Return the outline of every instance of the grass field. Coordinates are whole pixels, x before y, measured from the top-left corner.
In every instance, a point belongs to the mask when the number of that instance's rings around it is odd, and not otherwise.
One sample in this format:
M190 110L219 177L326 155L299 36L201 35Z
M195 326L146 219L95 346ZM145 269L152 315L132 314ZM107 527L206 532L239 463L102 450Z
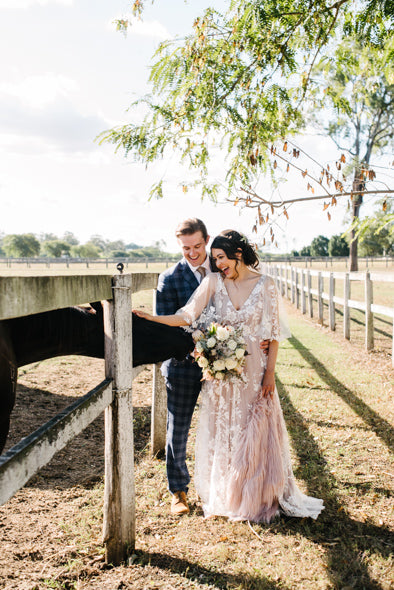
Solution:
M114 568L104 564L101 541L103 482L103 423L99 419L55 457L34 479L0 510L0 585L7 590L72 589L76 590L221 589L268 590L388 590L393 588L394 519L392 502L394 471L392 460L394 412L392 403L394 373L389 361L378 353L369 353L321 327L307 321L293 307L287 306L293 336L281 345L277 367L277 385L289 434L294 471L299 485L304 492L324 499L325 509L317 521L282 517L270 525L227 522L224 518L203 519L201 507L192 484L190 489L191 515L179 519L169 514L164 461L149 456L151 370L146 370L137 378L133 394L136 450L137 546L129 564ZM78 396L91 385L83 380L103 369L100 361L75 357L40 362L23 370L13 424L13 436L23 435L34 419L39 424L48 408L54 413L57 397L60 404L66 404L65 395ZM196 418L193 422L188 451L188 463L192 474Z
M328 258L326 262L320 260L308 262L304 261L298 261L292 262L292 265L301 268L309 268L313 270L322 270L336 272L348 272L348 265L346 260L335 261ZM394 258L377 260L371 259L368 260L368 265L365 259L359 258L359 271L362 272L368 269L371 272L389 272L394 273Z

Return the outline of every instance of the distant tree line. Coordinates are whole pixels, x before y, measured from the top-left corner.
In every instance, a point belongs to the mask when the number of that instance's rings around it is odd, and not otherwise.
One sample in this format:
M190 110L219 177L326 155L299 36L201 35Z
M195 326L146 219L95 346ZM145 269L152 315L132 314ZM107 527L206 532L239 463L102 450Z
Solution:
M368 256L381 256L385 255L394 256L394 245L391 231L389 227L380 227L376 221L371 223L364 235L359 245L359 255L363 257ZM302 248L298 251L293 249L291 256L321 257L330 256L340 256L342 257L349 256L349 236L345 235L334 235L330 238L320 235L312 240L311 244Z
M99 235L94 235L85 243L81 244L72 232L66 232L60 238L54 234L48 233L37 235L32 233L14 234L0 234L0 257L15 258L32 258L36 257L59 258L88 258L92 259L99 258L127 258L136 260L148 258L157 259L177 259L180 255L164 252L165 241L155 241L151 246L142 246L132 242L126 243L122 240L109 241Z

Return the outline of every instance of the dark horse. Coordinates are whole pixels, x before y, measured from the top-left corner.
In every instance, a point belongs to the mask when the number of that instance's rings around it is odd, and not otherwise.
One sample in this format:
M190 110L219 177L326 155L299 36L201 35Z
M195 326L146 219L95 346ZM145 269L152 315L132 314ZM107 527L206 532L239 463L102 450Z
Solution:
M73 354L99 358L104 358L104 334L102 306L100 302L91 304L91 308L71 307L8 320L0 320L0 454L3 449L8 435L11 414L15 401L18 367L31 363L58 356ZM193 348L193 341L190 335L179 328L174 328L140 318L133 313L133 365L138 366L143 364L156 363L171 358L183 359Z

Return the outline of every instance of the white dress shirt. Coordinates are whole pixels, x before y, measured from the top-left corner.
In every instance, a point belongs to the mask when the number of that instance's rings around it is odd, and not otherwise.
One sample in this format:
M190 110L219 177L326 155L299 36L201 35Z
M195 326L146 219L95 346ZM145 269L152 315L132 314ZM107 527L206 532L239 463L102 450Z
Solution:
M201 266L205 268L206 270L206 274L207 274L211 273L210 262L209 260L209 256L207 255L203 263L197 267L196 266L192 266L188 260L186 260L187 263L190 269L194 274L196 278L199 283L202 281L202 277L198 269Z

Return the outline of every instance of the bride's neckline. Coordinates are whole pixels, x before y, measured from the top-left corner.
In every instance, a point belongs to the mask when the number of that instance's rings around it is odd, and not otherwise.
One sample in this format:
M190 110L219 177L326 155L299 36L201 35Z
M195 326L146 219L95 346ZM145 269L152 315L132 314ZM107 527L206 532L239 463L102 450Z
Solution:
M239 306L236 306L233 302L228 291L226 284L223 277L219 274L220 279L225 290L228 298L231 304L235 311L241 311L247 302L251 297L257 286L260 282L263 277L263 275L259 274L256 273L258 277L252 288L250 290L247 295Z

